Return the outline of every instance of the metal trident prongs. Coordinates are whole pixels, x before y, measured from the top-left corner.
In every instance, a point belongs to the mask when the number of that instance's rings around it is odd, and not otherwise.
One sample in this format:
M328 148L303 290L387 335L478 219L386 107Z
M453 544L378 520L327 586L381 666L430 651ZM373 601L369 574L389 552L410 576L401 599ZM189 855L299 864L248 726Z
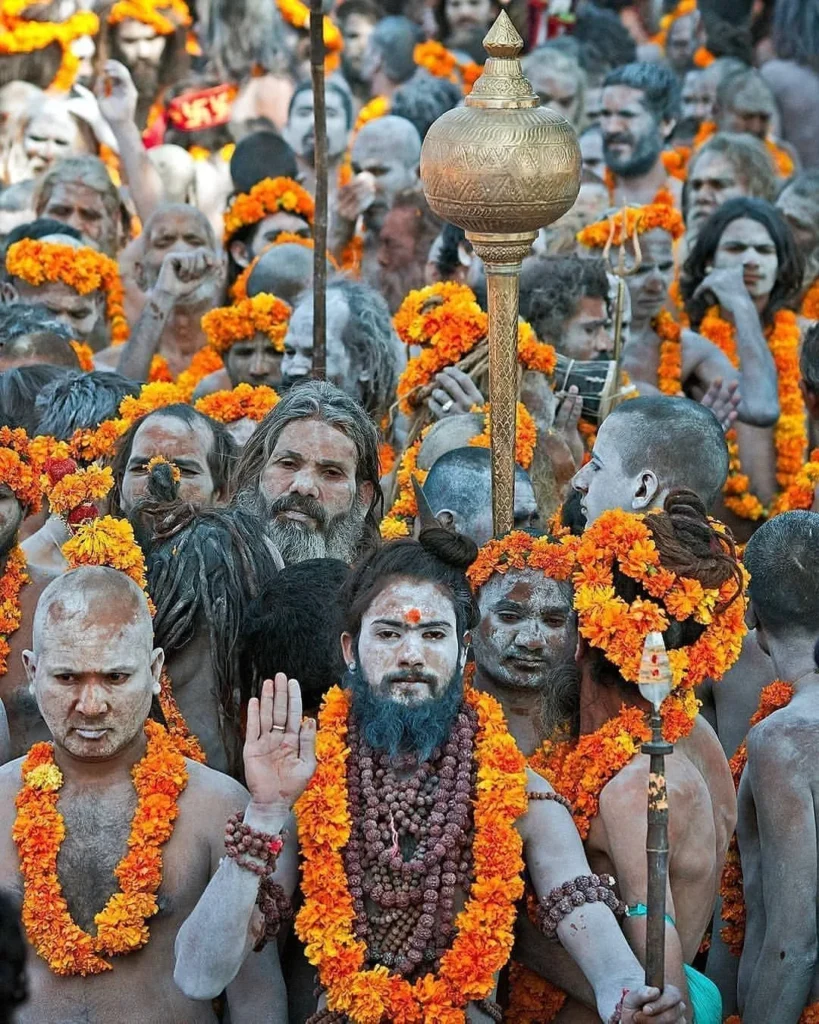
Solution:
M611 262L611 251L616 233L617 217L612 215L609 236L603 251L603 257L610 272L618 278L614 322L615 331L614 338L614 356L617 367L617 380L619 380L622 357L622 327L625 299L625 278L634 275L641 269L642 255L639 241L638 218L636 218L633 230L630 236L628 230L628 207L624 206L622 212L622 232L616 265ZM631 266L627 266L627 241L631 241L634 249L634 258Z

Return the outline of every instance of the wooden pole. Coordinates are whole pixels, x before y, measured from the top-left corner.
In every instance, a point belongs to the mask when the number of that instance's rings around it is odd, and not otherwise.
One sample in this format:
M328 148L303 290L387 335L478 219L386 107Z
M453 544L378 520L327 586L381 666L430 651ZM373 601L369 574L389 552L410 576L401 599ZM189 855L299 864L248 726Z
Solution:
M646 984L662 990L664 986L665 960L666 899L669 855L668 834L668 803L665 770L665 757L673 752L673 747L664 740L662 734L662 721L659 710L656 706L652 711L650 722L653 738L642 746L642 752L650 756L650 767L648 797L647 868L647 917L645 971Z
M315 197L315 212L313 232L314 246L314 271L313 286L314 306L312 375L318 379L326 379L326 259L328 220L328 167L325 100L325 50L323 36L324 15L321 0L310 0L310 48L311 74L314 102L314 164L316 184Z

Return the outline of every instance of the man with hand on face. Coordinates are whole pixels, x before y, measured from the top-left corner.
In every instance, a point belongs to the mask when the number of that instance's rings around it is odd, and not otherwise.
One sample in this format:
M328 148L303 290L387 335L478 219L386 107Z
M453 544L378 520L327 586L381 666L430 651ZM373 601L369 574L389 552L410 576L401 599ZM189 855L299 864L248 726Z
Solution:
M188 999L173 981L173 951L177 933L223 858L230 863L229 873L258 893L260 877L226 855L225 822L248 805L246 789L228 777L183 757L172 734L151 717L164 660L163 649L154 647L151 617L144 592L122 572L89 565L56 578L42 594L35 613L32 648L23 654L31 689L52 737L0 771L0 886L23 896L22 920L28 943L29 999L15 1018L22 1024L75 1019L78 1006L86 1019L105 1024L122 1021L124 1006L131 1021L185 1020L191 1024L215 1024L217 1017L211 1002ZM226 995L234 1018L286 1021L286 995L274 942L246 960ZM284 846L270 883L291 892L296 880L295 842ZM267 740L259 726L258 702L250 701L245 755L250 759ZM255 918L252 945L265 933ZM273 858L256 858L269 871ZM54 827L41 832L44 820Z
M664 189L670 190L676 206L680 205L682 183L669 177L662 160L663 149L674 128L679 111L678 85L670 69L661 65L636 62L615 69L607 75L603 85L600 124L603 135L604 159L613 180L610 189L613 205L618 206L624 203L642 205L655 202L658 192Z
M337 258L341 259L345 248L353 238L360 217L363 225L364 245L362 260L362 277L372 281L377 273L378 235L398 192L417 189L421 146L419 133L412 123L404 118L388 115L365 124L358 132L353 142L351 156L354 179L337 192L337 209L333 221L328 246Z
M299 173L299 182L311 193L315 193L315 143L314 98L311 82L305 82L297 88L290 102L287 124L282 135L295 154ZM343 161L353 125L353 103L352 98L343 81L331 77L326 84L326 118L329 197L332 204L338 177L338 171Z
M206 218L196 208L186 205L170 205L159 208L146 224L131 251L133 278L141 294L142 309L126 345L105 354L107 360L117 359L116 370L136 380L147 380L152 359L157 354L163 355L174 377L187 367L193 355L208 342L200 325L203 314L222 304L224 289L224 262L212 229Z
M313 558L332 557L351 564L362 549L378 542L378 508L381 502L378 459L378 435L374 424L358 404L330 382L306 381L290 389L267 417L262 421L245 446L235 472L235 503L256 513L287 564Z
M347 1020L399 1019L399 1015L445 1019L459 1017L482 1024L498 1017L496 975L508 959L524 865L536 896L548 902L550 892L575 875L578 889L595 891L589 900L576 899L560 913L552 931L590 981L592 1004L602 1019L633 1023L682 1021L684 1011L677 991L649 989L610 909L617 902L592 879L579 837L567 810L553 799L550 784L526 769L493 698L463 686L470 631L477 623L477 610L463 571L478 554L472 542L435 526L422 531L420 539L389 543L355 567L342 593L347 625L341 639L347 670L342 687L330 689L320 718L317 771L296 809L304 868L304 903L295 928L320 976L319 1013L343 999ZM179 934L175 975L183 991L205 996L219 992L242 965L253 908L251 893L241 893L226 869L219 872ZM297 685L278 676L271 718L273 731L286 731L277 757L268 760L265 786L248 772L252 814L263 797L275 806L285 803L303 775L296 723L302 707ZM335 806L339 789L348 809L341 827L328 827L327 806ZM481 957L470 956L468 983L455 968L462 948L481 948Z

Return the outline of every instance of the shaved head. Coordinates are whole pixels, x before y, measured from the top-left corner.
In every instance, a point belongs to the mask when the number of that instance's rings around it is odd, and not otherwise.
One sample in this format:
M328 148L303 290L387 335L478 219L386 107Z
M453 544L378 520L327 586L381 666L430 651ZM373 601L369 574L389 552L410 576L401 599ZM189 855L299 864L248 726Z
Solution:
M313 276L313 250L297 243L283 243L273 246L259 257L258 262L250 274L247 284L247 296L252 298L261 293L272 294L293 306L302 294L311 287ZM328 274L332 274L332 268L328 265Z
M49 633L56 625L69 624L72 628L89 623L119 632L134 626L134 637L144 638L148 653L153 649L153 625L145 595L136 583L123 573L113 568L98 566L84 566L59 576L46 587L39 598L33 622L33 644L35 655L39 654Z

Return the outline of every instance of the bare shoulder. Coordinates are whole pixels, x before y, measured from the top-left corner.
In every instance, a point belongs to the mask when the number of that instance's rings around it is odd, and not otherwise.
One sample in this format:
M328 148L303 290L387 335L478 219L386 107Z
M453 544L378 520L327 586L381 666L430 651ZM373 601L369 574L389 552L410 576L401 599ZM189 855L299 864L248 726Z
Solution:
M795 700L791 705L778 710L752 728L747 737L748 764L763 764L772 769L777 765L788 765L795 761L800 761L800 775L807 777L810 773L807 764L802 763L806 752L814 752L816 731L819 726L819 714L799 706Z
M4 827L7 820L11 820L15 812L15 798L21 786L21 766L24 759L19 758L0 766L0 827Z
M186 759L186 766L188 773L187 795L199 801L208 801L219 806L231 804L237 804L242 810L250 800L249 792L237 781L231 777L197 762Z

